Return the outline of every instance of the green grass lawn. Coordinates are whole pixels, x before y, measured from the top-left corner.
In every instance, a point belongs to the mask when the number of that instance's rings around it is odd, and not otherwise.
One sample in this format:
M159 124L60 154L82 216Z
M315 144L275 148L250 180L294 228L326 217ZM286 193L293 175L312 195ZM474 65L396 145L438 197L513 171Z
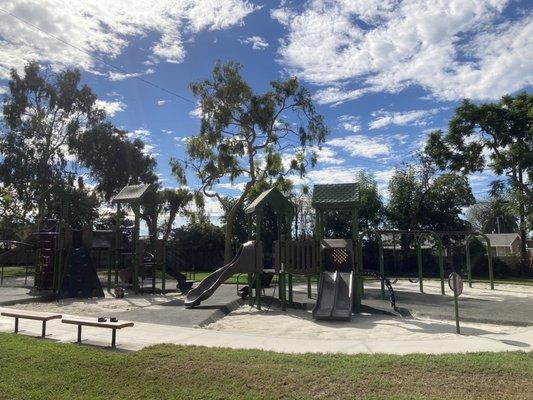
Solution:
M533 278L527 278L512 277L508 278L498 278L493 281L497 284L512 284L533 286ZM193 279L193 278L197 281L201 281L213 272L205 271L196 271L193 275L193 271L180 271L184 274L187 274L188 278ZM247 285L247 278L246 274L240 274L240 278L237 274L232 276L224 282L227 284L236 284L238 279L240 284ZM293 284L305 284L307 281L305 277L295 275L293 278ZM473 278L473 283L489 283L488 278ZM103 278L107 276L107 271L99 270L98 275ZM312 282L314 283L318 282L316 276L312 276ZM158 278L161 278L162 274L159 270L156 273ZM424 280L437 280L437 278L431 277L429 278L424 278ZM174 278L167 274L167 280L174 280ZM374 281L375 279L368 277L364 280ZM408 279L408 277L399 277L399 279ZM464 281L466 282L468 278L463 277ZM9 267L12 268L22 268L20 267ZM23 270L21 276L24 276ZM114 270L112 275L114 278ZM17 277L21 275L13 275Z
M495 278L494 281L495 284L513 284L520 285L533 286L533 278L526 278L510 277L508 278ZM479 282L488 283L490 282L488 278L472 278L472 282L474 283ZM462 278L466 281L468 279L464 278Z
M18 266L4 266L3 269L3 276L5 280L5 278L24 277L26 274L26 267ZM32 276L33 272L34 274L34 269L32 265L28 269L28 277Z
M463 355L419 355L403 356L381 355L290 355L268 352L160 345L137 352L123 353L69 344L60 344L22 336L2 333L0 337L0 399L224 399L281 398L394 399L530 399L533 392L533 353L482 353Z

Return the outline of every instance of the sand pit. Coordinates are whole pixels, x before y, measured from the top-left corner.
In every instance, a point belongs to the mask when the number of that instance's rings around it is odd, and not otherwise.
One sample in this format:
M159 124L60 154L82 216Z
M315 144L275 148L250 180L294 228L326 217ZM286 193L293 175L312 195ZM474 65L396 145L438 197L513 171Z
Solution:
M244 306L205 328L212 330L261 336L308 339L341 340L406 340L443 339L456 337L454 321L430 315L426 317L408 318L382 314L361 314L353 317L350 322L332 321L317 321L313 319L311 311L289 309L286 313L274 308L268 311ZM497 284L494 291L490 290L490 284L474 283L473 288L469 288L466 283L461 299L482 299L487 306L498 304L508 304L528 311L533 300L533 287L523 285ZM533 336L533 328L490 323L470 322L461 321L461 331L462 335L480 336L496 334L505 335L525 333ZM407 280L401 280L394 284L394 288L397 293L417 293L419 289L418 283L411 283ZM440 280L425 280L424 285L424 293L440 295ZM364 287L378 289L379 282L367 282ZM296 286L295 291L305 293L305 286ZM452 294L446 284L446 296L451 298ZM531 321L533 325L533 311Z
M67 299L50 302L33 302L17 304L9 307L18 309L27 310L49 312L57 312L74 315L80 315L97 316L111 314L117 312L129 311L164 304L174 300L182 299L183 295L175 293L164 295L128 295L124 298L116 298L105 292L106 298L90 299Z
M340 340L370 340L374 339L393 340L418 340L439 338L443 339L456 337L454 323L427 319L407 319L383 315L373 315L363 314L356 316L349 322L326 322L313 320L311 311L291 310L288 314L280 311L262 311L245 306L209 326L206 329L261 336L309 339ZM531 328L526 328L485 324L461 323L463 335L515 334L515 333L531 331Z

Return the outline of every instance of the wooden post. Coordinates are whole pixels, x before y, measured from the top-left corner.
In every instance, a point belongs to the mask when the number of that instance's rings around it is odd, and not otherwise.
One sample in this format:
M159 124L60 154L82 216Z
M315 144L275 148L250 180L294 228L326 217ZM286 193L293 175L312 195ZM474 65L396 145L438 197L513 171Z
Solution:
M361 300L363 293L362 265L360 265L362 262L362 243L359 243L359 229L357 208L354 207L351 212L352 228L352 238L353 242L352 255L352 261L354 276L352 283L355 291L353 298L352 311L355 313L360 313L361 307ZM355 252L359 253L356 257Z

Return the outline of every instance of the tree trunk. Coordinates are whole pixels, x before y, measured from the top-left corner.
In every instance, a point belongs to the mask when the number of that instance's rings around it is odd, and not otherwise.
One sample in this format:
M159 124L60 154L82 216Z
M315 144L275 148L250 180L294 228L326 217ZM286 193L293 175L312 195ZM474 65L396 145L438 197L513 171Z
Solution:
M224 258L224 263L226 264L230 262L233 257L232 246L232 241L233 237L234 229L235 218L239 209L243 205L246 194L245 190L241 196L233 206L228 213L226 219L225 239Z

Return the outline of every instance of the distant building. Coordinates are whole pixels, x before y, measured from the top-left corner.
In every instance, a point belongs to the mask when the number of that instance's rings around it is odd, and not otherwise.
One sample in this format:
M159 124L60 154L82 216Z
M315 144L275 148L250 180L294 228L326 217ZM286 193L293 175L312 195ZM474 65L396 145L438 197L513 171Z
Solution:
M493 255L501 257L517 254L515 255L520 255L520 247L521 239L519 233L502 233L498 234L492 233L494 234L486 234L490 241Z

